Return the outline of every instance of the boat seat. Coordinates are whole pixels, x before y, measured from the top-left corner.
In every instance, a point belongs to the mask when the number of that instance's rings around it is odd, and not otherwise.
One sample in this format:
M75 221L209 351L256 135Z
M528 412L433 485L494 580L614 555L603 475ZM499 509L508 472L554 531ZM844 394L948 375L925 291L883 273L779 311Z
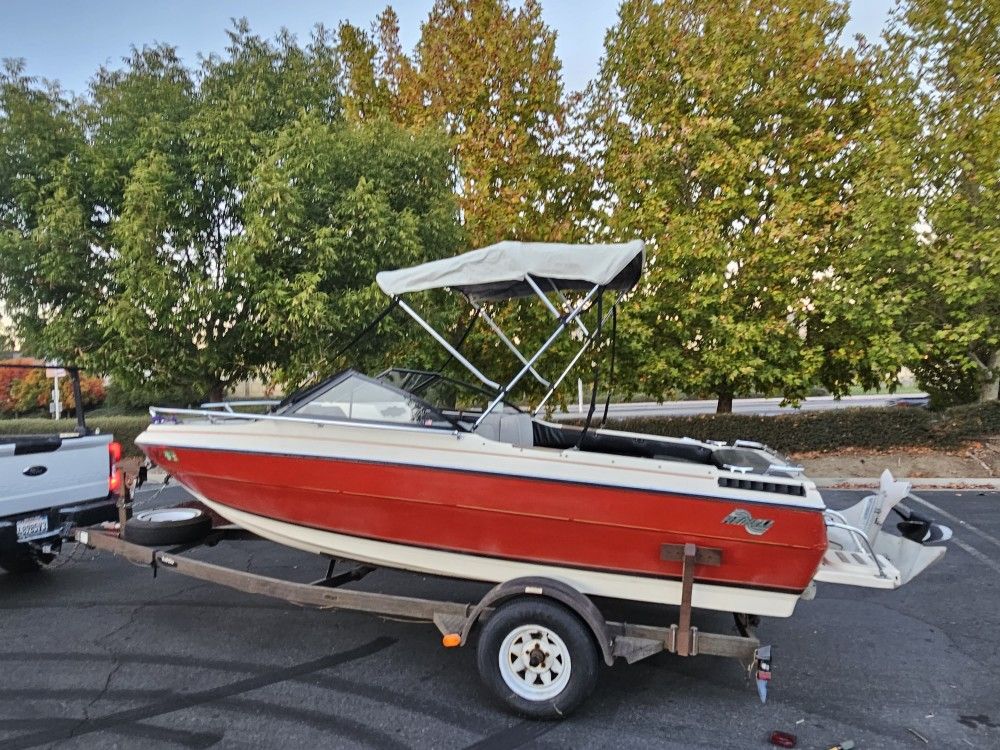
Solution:
M591 429L586 435L580 448L584 451L651 459L681 461L704 464L711 462L712 450L698 443L607 433ZM535 446L557 448L562 450L576 448L580 440L581 428L536 421L533 425Z
M533 435L532 420L530 415L513 411L493 412L488 415L474 432L485 438L499 442L508 443L517 447L531 447L533 443Z

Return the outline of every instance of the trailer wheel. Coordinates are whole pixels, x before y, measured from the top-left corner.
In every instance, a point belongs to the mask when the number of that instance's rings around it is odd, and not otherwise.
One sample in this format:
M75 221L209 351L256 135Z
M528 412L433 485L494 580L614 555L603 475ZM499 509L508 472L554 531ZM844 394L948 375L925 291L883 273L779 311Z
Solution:
M595 643L585 624L573 613L564 607L541 598L515 600L502 606L484 625L478 641L477 660L480 675L487 687L516 712L534 719L553 719L565 717L578 707L596 686L599 660Z
M196 542L203 538L210 532L212 525L210 517L204 512L196 508L179 507L157 509L138 512L124 524L123 537L127 541L146 546L159 546L185 544Z

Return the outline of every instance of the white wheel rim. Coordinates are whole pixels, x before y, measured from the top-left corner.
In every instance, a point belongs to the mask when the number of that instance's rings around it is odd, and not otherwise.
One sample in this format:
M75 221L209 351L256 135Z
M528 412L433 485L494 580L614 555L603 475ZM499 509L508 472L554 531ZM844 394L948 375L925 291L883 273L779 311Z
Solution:
M201 510L190 508L170 508L168 509L159 509L144 511L135 514L135 518L143 521L154 522L169 522L190 520L196 518L201 515Z
M499 663L500 673L507 686L517 695L531 701L541 701L553 698L561 693L570 681L571 661L569 651L560 636L549 628L534 624L525 624L511 631L502 643L499 652Z

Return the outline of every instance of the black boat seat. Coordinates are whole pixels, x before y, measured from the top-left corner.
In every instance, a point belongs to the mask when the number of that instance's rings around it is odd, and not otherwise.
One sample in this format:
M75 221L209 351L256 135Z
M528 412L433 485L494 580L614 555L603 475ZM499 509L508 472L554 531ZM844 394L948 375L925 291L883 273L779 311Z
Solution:
M485 438L499 442L508 443L517 447L530 447L534 444L533 439L532 419L530 415L511 410L502 412L496 411L490 413L476 429L475 433Z
M591 430L586 435L580 448L584 451L626 456L707 464L712 461L712 450L700 444L652 437L608 434ZM541 422L533 422L535 447L549 447L562 449L575 448L580 441L581 428Z

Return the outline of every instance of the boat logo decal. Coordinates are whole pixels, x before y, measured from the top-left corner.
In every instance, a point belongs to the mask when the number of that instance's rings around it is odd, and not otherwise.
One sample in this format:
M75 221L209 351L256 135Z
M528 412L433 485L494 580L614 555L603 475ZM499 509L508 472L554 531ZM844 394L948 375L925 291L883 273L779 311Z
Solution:
M177 456L175 452L171 450L165 450L163 455L165 459L170 462L177 462Z
M773 520L760 518L754 519L749 512L743 509L736 509L723 519L722 524L743 526L748 533L752 535L759 536L768 531L773 524Z

